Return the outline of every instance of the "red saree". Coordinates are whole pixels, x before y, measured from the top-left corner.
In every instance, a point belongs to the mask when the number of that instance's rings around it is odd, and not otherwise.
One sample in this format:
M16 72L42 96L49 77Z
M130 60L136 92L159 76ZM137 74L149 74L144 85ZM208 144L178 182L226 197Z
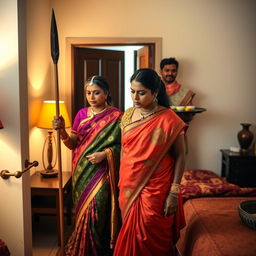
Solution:
M122 123L122 154L120 172L119 189L120 187L119 203L122 214L123 225L119 234L114 253L114 256L129 256L170 255L179 230L185 225L181 197L179 201L179 209L176 214L166 218L164 216L164 204L173 179L174 160L170 153L170 149L177 136L181 133L185 126L182 120L170 109L164 109L143 120L125 124L135 110L132 108L125 112Z

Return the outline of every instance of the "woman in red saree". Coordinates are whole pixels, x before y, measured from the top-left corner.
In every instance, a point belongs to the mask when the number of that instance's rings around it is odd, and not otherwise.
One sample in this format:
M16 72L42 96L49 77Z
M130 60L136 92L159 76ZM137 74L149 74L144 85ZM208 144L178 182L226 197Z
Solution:
M80 256L89 255L87 256L111 255L119 229L118 224L118 220L117 183L119 167L121 133L120 124L122 114L120 110L109 105L109 88L107 83L103 77L95 76L86 83L85 88L86 98L90 106L82 109L78 112L75 118L70 137L65 130L65 124L62 117L57 118L54 122L54 128L60 129L60 134L63 142L68 148L73 149L72 174L73 199L75 210L75 228L66 246L65 255Z
M166 95L165 90L161 85L161 81L156 72L150 69L139 69L131 78L131 94L135 107L129 109L125 112L121 122L122 134L122 153L121 158L119 187L120 191L119 200L119 204L122 215L123 224L118 237L114 253L114 256L128 256L171 255L172 251L180 230L185 224L181 199L179 191L179 186L183 172L185 159L184 142L184 131L185 125L181 119L170 109Z

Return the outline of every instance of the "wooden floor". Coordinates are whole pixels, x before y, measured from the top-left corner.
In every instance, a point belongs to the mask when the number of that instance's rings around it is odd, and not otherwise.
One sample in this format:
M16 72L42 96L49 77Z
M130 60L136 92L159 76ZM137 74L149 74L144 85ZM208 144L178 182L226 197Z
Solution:
M33 256L56 256L59 250L57 234L56 227L56 218L53 216L40 216L39 221L37 221L33 220L33 231L32 229L33 235ZM65 237L66 237L71 233L72 229L72 225L68 226L65 224L64 228L65 232ZM173 255L178 256L180 255L176 249L174 253L173 251Z
M32 225L33 247L33 256L56 256L59 249L58 242L57 230L56 217L54 216L41 216L40 215L39 220L35 221L34 217L33 220ZM72 227L72 225L68 226L64 223L64 229L65 233L69 233L70 234Z

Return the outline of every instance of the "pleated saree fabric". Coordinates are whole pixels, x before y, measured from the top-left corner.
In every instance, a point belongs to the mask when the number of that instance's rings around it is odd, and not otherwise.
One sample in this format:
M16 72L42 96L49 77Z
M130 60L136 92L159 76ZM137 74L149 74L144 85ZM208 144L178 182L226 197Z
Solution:
M81 255L95 256L102 255L109 255L114 246L118 231L118 206L117 185L119 166L121 133L120 124L122 114L120 110L110 107L102 113L92 117L88 115L89 108L85 108L79 111L74 121L72 132L78 136L78 144L73 153L73 167L72 174L73 196L75 211L75 229L66 246L66 255L80 256ZM101 151L105 151L107 155L107 159L98 164L92 164L85 156Z
M176 240L180 230L185 224L181 197L179 199L179 209L177 213L169 217L164 217L164 204L168 194L174 175L174 159L171 153L171 147L178 135L183 132L185 125L181 119L170 109L164 109L154 114L147 118L133 122L130 122L134 107L125 112L122 121L122 154L121 158L119 187L120 191L119 199L119 203L122 215L123 224L119 234L114 253L114 256L130 256L171 255L172 246Z

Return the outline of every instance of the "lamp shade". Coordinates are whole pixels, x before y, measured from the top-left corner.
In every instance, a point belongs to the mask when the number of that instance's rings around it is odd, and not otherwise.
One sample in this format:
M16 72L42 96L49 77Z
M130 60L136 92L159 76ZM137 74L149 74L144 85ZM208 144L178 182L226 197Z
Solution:
M43 102L41 110L37 124L37 127L42 128L48 129L52 129L52 121L56 115L56 101L51 100L50 100L43 101ZM64 101L59 101L60 113L60 115L62 115L65 121L65 126L70 128L71 124Z

